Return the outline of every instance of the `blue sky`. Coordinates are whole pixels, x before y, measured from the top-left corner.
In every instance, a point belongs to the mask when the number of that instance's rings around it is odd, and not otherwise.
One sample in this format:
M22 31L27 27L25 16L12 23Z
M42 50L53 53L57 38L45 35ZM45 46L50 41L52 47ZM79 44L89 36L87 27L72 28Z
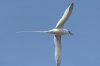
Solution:
M69 19L65 25L65 29L66 27L75 34L73 35L75 36L64 36L62 39L62 49L63 53L61 66L100 66L100 0L79 0L81 1L75 0L0 0L0 66L55 66L54 55L54 47L53 36L48 34L34 33L16 33L17 31L34 30L47 30L51 29L55 26L57 22L61 17L66 8L68 7L71 2L74 2L75 5L72 14Z

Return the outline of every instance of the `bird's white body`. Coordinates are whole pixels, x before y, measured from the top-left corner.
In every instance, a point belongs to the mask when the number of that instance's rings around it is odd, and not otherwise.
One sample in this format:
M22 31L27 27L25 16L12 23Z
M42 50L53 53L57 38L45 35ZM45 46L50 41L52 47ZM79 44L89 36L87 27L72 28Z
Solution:
M61 51L62 53L61 46L61 36L64 35L68 35L68 34L72 35L72 34L69 30L65 29L64 30L64 25L65 23L68 19L71 14L71 13L73 9L73 3L69 5L69 6L65 11L62 17L58 22L55 28L47 31L20 31L23 32L38 32L49 33L54 35L55 49L55 56L56 66L60 66L61 60L61 53L62 55Z
M57 35L62 35L69 34L68 30L66 29L58 29L54 28L56 29L52 29L48 31L49 33Z

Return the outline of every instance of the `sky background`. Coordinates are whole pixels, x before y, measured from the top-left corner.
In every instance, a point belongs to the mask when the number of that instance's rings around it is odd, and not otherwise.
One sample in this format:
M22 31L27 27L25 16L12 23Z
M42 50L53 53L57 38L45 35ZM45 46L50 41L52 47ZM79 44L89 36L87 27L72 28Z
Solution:
M54 28L57 23L58 20L60 19L64 12L67 7L68 7L73 1L75 5L72 13L69 19L65 25L65 28L69 29L70 31L74 33L74 35L72 36L66 36L62 37L62 61L61 66L100 66L100 0L0 0L0 66L55 66L54 53L54 47L53 36L48 34L36 33L17 33L15 32L21 31L25 31L44 30L48 30Z

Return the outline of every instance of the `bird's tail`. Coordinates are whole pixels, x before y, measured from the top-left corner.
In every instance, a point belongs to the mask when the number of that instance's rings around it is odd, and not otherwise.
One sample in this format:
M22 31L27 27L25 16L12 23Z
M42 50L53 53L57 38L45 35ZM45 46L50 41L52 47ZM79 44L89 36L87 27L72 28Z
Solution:
M19 31L15 33L19 33L28 32L30 32L33 33L31 32L35 33L33 32L40 33L48 33L48 31Z

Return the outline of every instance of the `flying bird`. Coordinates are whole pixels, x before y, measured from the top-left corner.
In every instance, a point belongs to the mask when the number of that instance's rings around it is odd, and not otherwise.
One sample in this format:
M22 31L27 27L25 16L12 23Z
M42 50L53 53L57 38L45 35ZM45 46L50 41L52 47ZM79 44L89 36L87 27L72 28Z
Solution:
M19 31L22 32L40 32L52 34L54 35L55 51L55 56L56 66L60 66L62 53L61 40L62 35L70 35L74 34L72 33L68 30L64 28L64 25L65 23L68 19L71 14L73 9L74 3L71 3L67 9L65 11L63 15L59 21L58 22L55 28L52 29L47 31ZM19 33L19 32L18 31L18 33Z

